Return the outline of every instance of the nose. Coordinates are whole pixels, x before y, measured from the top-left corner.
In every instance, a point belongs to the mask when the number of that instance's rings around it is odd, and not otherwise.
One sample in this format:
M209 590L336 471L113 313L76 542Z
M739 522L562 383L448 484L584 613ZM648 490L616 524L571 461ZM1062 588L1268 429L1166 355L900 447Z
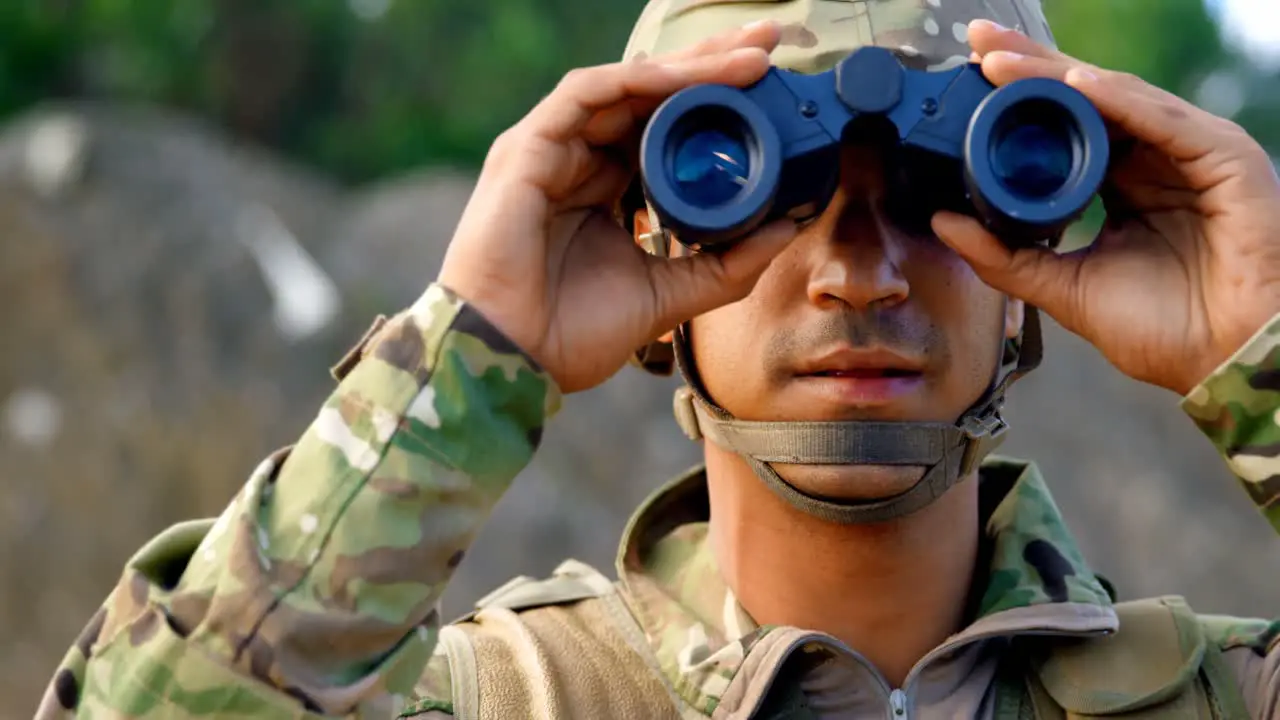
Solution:
M818 306L843 305L855 310L882 309L904 302L910 294L910 285L901 268L907 256L904 241L868 194L841 186L824 212L807 231L814 245L807 291L810 302Z

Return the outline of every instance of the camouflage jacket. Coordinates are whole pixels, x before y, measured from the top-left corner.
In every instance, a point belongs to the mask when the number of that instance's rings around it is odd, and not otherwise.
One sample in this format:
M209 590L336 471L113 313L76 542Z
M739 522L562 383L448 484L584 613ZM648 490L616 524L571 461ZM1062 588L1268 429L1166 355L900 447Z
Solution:
M309 717L346 715L447 717L452 711L448 670L435 652L442 627L437 603L469 544L501 496L538 447L544 422L559 408L559 391L544 372L473 310L444 289L434 285L409 309L380 324L338 368L340 383L296 444L265 459L219 518L176 525L146 545L128 563L118 584L69 650L47 689L38 717L87 716L174 717L214 716ZM1034 466L995 459L984 468L981 488L993 510L985 516L986 582L977 584L975 621L921 661L929 672L913 672L913 704L953 717L986 716L986 688L990 683L989 647L979 640L1034 630L1073 633L1115 626L1112 598L1081 557ZM642 594L640 620L669 681L695 706L709 713L744 673L772 673L767 663L743 663L761 636L716 574L703 537L706 520L688 512L704 494L698 472L665 488L639 511L623 541L618 571L628 592ZM1276 465L1280 321L1280 315L1183 400L1183 407L1216 445L1273 527L1280 529ZM1279 717L1280 657L1275 623L1206 617L1203 621L1224 651L1254 717ZM806 693L844 693L845 708L874 702L872 715L884 717L886 684L859 658L847 657L836 675L806 678Z

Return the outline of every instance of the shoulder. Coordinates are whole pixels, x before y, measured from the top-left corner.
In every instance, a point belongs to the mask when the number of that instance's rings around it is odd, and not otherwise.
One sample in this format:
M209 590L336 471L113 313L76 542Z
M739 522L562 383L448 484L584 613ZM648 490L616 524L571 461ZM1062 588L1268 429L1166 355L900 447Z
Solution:
M1218 692L1222 693L1234 686L1243 705L1238 715L1274 720L1280 716L1277 700L1280 696L1280 619L1268 619L1202 614L1197 616L1208 647L1217 648L1219 660L1211 662L1208 654L1203 669L1210 673L1207 677L1213 685L1214 677L1213 668L1217 664L1216 683Z
M1207 614L1197 614L1199 623L1207 642L1216 646L1221 650L1229 650L1247 648L1260 655L1264 655L1276 649L1280 638L1280 618L1274 619L1253 618Z
M539 610L587 601L615 592L615 584L595 568L575 560L565 560L550 576L543 578L520 576L512 578L475 602L473 610L443 626L434 652L415 687L413 699L400 716L424 720L454 717L457 702L467 705L467 698L455 695L471 696L471 685L477 681L478 663L508 666L514 671L517 666L513 661L529 649L544 650L546 628L529 626L529 621ZM492 621L496 614L509 614L517 619L515 623ZM560 618L552 623L561 626L565 618ZM525 647L530 643L538 644L537 648Z
M1223 651L1248 648L1260 656L1276 649L1280 638L1280 618L1268 619L1206 613L1193 609L1185 599L1179 596L1145 598L1119 603L1115 606L1123 629L1126 623L1142 622L1142 618L1160 617L1172 621L1165 632L1176 632L1183 642L1194 640L1193 644L1202 644Z

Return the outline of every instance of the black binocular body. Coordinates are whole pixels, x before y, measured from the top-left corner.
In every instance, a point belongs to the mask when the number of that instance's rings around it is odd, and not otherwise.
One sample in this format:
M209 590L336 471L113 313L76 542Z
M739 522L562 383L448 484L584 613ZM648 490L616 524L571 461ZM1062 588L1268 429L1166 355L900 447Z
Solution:
M942 71L912 70L888 49L864 46L824 73L810 75L772 67L762 79L744 89L712 84L693 86L671 96L650 117L641 140L640 179L646 196L662 223L682 244L702 252L725 248L767 222L786 216L801 220L820 215L838 187L842 145L883 132L895 207L925 223L940 208L973 215L1010 247L1055 241L1089 206L1105 177L1110 154L1106 127L1096 108L1080 92L1057 80L1031 77L996 88L973 62Z

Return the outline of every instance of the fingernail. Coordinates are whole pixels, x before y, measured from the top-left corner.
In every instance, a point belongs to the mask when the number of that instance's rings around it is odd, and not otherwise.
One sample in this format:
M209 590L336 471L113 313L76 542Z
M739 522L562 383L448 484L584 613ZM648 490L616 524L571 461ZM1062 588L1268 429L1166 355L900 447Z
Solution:
M984 26L993 31L998 32L1007 32L1008 28L994 21L987 19L976 19L973 24L980 26Z

